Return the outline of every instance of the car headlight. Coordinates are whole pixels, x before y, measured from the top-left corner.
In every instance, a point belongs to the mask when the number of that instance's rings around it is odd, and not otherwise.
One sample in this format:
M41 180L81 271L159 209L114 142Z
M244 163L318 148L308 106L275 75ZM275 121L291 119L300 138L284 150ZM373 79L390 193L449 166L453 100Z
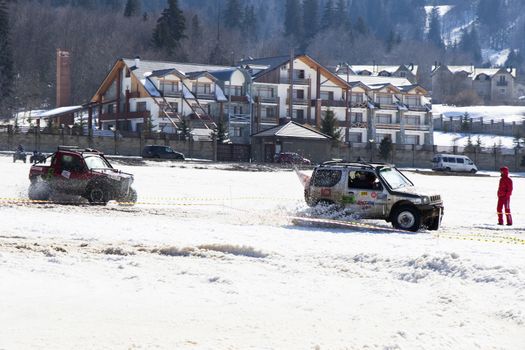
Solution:
M430 202L430 198L427 196L422 196L421 199L423 204L429 204Z

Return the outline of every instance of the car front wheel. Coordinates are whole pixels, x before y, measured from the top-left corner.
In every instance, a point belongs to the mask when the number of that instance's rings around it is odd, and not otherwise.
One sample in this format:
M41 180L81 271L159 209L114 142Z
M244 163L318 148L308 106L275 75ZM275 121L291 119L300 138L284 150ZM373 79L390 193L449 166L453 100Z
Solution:
M107 191L104 187L100 186L93 186L87 189L86 197L88 200L90 204L99 205L106 205L109 200L109 191Z
M420 228L421 224L421 216L419 212L416 208L409 206L401 206L395 210L392 220L392 223L395 228L415 232Z

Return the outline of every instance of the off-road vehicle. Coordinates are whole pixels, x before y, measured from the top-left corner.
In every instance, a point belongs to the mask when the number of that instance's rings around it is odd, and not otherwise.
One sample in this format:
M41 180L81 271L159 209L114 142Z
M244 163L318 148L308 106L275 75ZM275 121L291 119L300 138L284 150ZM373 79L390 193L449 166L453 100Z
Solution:
M54 193L83 196L92 204L104 204L113 199L121 202L134 203L137 199L137 193L131 186L133 179L133 175L114 169L101 152L93 149L83 149L67 146L59 146L57 151L51 157L50 166L35 164L30 168L29 178L31 183L28 192L29 198L33 200L48 200Z
M419 191L407 177L394 166L389 164L339 161L329 161L316 166L305 188L305 199L308 205L313 206L321 203L342 206L351 210L357 217L365 219L382 219L392 223L395 228L412 231L418 231L422 226L434 231L439 228L444 211L440 194L425 194Z

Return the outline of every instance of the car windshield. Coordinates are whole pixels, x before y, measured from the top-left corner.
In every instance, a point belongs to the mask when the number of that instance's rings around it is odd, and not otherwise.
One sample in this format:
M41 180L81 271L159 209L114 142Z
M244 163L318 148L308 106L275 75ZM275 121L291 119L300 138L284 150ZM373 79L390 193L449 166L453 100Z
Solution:
M380 171L380 176L392 189L396 189L404 187L408 187L413 186L406 177L401 174L397 169L393 168L382 168Z
M94 156L88 156L84 159L88 169L96 169L111 168L111 167L107 161L101 157L96 155L92 155Z

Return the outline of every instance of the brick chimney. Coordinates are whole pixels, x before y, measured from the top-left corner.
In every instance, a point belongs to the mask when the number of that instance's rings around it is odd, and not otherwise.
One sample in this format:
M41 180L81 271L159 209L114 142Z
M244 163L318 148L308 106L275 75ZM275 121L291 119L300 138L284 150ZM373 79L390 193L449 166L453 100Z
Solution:
M71 102L71 77L70 58L70 54L68 51L64 51L60 49L57 49L57 65L56 88L56 107L69 106Z

